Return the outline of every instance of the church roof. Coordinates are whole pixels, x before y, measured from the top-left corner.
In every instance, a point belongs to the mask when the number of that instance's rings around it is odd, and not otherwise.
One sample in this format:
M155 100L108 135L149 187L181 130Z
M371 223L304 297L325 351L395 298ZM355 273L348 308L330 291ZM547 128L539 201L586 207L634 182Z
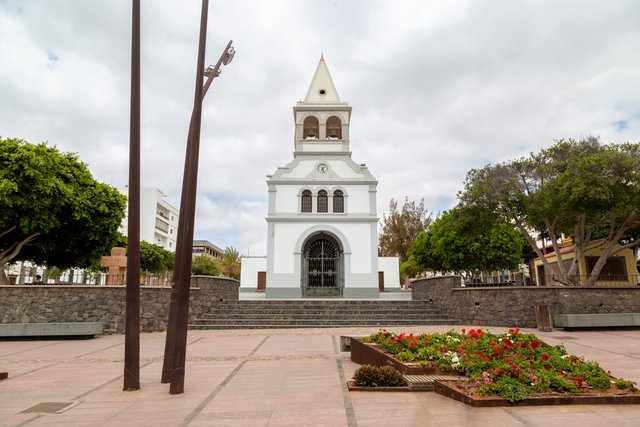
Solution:
M323 56L322 54L320 59L304 101L304 102L317 103L340 103L340 99Z

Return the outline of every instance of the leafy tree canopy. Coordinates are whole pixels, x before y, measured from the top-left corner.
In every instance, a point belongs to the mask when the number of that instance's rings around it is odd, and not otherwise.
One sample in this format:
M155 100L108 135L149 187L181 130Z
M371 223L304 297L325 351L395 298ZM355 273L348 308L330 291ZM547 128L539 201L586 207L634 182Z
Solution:
M594 283L607 259L625 248L638 249L640 230L640 144L603 144L596 138L590 137L582 140L559 140L551 147L523 158L470 171L467 175L464 191L459 194L462 204L497 213L505 221L520 230L547 268L548 262L536 244L537 234L548 236L554 247L555 252L559 253L558 242L563 235L572 237L575 248L574 262L569 266L558 264L560 275L570 277L577 273L578 261L588 248L602 244L603 252L590 274L588 284Z
M456 207L436 219L426 232L421 233L415 241L412 247L411 256L417 266L423 270L464 273L469 277L475 272L509 270L515 269L520 264L522 255L522 248L525 243L519 231L499 221L496 217L460 207Z
M389 206L390 210L389 214L383 216L383 223L381 232L379 236L379 254L382 256L397 256L401 264L407 261L409 251L414 240L419 234L427 229L433 220L432 215L425 210L424 203L424 199L417 203L406 198L401 210L398 209L398 202L392 198Z
M192 274L196 275L217 276L221 275L220 261L209 256L205 255L200 255L194 257L192 261Z
M141 270L158 274L173 270L175 254L158 245L152 244L145 241L140 241L140 256Z
M0 137L0 266L13 260L29 260L38 264L56 266L62 268L89 266L115 244L118 238L118 228L124 216L126 198L114 188L94 180L86 165L74 153L63 153L45 143L34 145L23 140Z

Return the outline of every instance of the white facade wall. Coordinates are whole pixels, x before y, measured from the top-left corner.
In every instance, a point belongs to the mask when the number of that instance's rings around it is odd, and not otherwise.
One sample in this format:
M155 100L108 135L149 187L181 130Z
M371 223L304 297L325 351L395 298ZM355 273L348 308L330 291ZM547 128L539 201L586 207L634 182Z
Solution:
M258 272L266 271L267 267L267 257L263 256L257 257L245 256L242 257L241 272L241 288L257 289L257 282Z
M399 257L378 257L378 265L379 271L384 272L384 285L386 291L391 289L396 290L400 289L400 282L399 261Z

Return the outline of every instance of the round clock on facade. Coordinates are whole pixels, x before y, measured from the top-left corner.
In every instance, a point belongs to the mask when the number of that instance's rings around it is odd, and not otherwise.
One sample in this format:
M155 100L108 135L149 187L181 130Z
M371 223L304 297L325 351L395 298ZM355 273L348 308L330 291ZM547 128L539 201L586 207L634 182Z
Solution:
M328 169L328 165L325 163L321 163L317 165L317 170L321 173L326 173Z

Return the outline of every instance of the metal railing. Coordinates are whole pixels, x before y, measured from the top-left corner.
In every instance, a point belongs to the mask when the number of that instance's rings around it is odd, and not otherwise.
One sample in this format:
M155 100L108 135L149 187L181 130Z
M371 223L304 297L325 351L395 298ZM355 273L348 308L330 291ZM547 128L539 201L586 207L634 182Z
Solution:
M507 287L518 286L515 281L498 281L494 282L476 281L463 281L460 286L468 288L477 287Z
M617 275L603 274L599 275L597 279L591 283L589 283L590 276L584 275L567 275L555 274L550 277L547 277L548 281L546 281L547 285L584 286L621 287L619 286L630 287L640 286L640 276L636 275Z

